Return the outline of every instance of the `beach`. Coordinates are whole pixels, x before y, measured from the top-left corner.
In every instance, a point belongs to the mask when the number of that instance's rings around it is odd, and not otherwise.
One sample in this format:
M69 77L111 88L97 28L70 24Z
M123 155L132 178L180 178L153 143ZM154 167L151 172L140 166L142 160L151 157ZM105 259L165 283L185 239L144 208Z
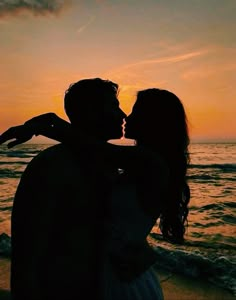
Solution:
M199 279L188 278L177 274L172 274L164 270L158 269L156 273L161 283L163 290L165 300L223 300L235 300L236 298L228 291L224 289L218 287L207 282L200 281ZM10 300L10 281L9 283L10 275L10 259L0 258L0 300Z
M236 297L227 290L218 287L208 282L205 282L195 278L191 278L177 274L173 274L173 275L168 272L164 270L158 270L157 275L161 283L162 288L164 296L164 300L235 300Z
M165 300L206 299L223 299L227 300L236 299L235 295L236 287L235 252L236 240L235 235L236 209L235 198L236 144L192 144L191 149L191 163L188 173L188 180L191 190L191 202L184 245L173 245L164 241L160 233L157 222L147 240L155 249L158 256L156 268L164 292ZM0 219L0 271L0 300L9 299L9 291L10 261L2 257L10 257L11 244L10 235L10 222L13 199L20 178L29 161L42 150L48 147L47 145L24 144L12 149L7 149L4 145L0 147L1 180Z
M0 258L0 300L10 299L10 259Z

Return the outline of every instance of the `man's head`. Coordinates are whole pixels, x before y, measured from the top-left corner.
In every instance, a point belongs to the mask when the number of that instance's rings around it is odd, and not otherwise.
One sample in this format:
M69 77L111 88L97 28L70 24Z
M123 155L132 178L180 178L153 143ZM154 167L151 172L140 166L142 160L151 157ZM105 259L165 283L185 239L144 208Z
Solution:
M119 102L117 98L118 90L118 86L117 84L107 80L103 80L99 78L94 78L92 79L83 79L71 85L65 93L64 101L65 111L71 122L72 126L78 127L88 133L104 140L119 138L122 136L122 128L123 120L126 115L119 107Z

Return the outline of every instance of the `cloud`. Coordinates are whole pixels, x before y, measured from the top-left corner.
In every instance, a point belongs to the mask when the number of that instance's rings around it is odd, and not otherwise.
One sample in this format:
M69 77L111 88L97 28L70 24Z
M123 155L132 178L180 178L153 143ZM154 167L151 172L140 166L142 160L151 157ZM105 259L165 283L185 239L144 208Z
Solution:
M123 67L122 68L122 69L126 69L142 65L152 64L167 63L174 63L191 59L192 58L200 56L206 53L204 52L206 51L194 51L196 52L191 52L189 53L172 56L159 58L147 60L137 61L139 62L129 64Z
M77 31L78 34L81 34L90 24L94 22L95 18L95 16L90 16L89 20L87 21L88 22L78 28Z
M126 64L117 68L108 70L106 73L107 76L114 76L117 78L129 77L130 78L137 79L137 75L138 75L142 74L142 78L143 77L145 70L152 70L150 69L156 70L156 65L161 65L165 68L169 65L193 59L199 57L200 57L208 53L208 50L199 50L195 51L192 51L184 53L167 56L158 57L158 58L140 60L135 62ZM150 72L148 76L150 77Z
M37 14L42 15L46 13L55 13L59 11L65 4L66 0L0 0L0 16L10 15L14 15L17 14L22 11L28 11L34 14Z

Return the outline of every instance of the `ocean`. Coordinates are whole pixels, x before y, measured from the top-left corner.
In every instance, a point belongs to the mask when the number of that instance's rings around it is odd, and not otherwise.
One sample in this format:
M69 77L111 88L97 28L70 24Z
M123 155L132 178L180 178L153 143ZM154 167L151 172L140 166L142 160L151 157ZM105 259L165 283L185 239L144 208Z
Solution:
M229 290L236 295L236 229L235 225L236 221L236 143L201 143L194 143L190 145L191 163L188 173L188 180L191 191L191 199L189 209L188 225L186 231L185 241L184 245L173 245L163 241L158 228L158 223L153 229L149 236L148 240L155 248L158 254L157 267L165 268L170 274L179 273L192 277L203 279ZM10 221L13 198L22 173L32 158L42 150L51 145L29 144L23 144L8 150L5 144L0 146L0 185L1 189L0 196L0 255L9 256L10 252Z

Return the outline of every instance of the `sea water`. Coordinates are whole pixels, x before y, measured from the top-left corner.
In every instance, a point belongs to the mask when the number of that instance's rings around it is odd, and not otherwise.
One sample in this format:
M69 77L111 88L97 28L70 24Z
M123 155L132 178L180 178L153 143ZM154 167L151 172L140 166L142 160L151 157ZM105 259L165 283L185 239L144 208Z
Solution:
M182 273L188 276L207 280L217 285L225 288L236 294L236 229L235 225L236 221L236 143L198 144L190 144L191 163L188 172L188 180L191 191L191 199L189 207L188 226L186 230L185 242L184 245L173 245L162 240L157 221L149 237L149 241L155 248L159 258L156 265L168 269L170 273ZM10 251L10 222L11 212L14 195L22 173L31 159L41 151L51 145L27 144L23 144L8 150L5 144L0 147L0 255L9 255Z

